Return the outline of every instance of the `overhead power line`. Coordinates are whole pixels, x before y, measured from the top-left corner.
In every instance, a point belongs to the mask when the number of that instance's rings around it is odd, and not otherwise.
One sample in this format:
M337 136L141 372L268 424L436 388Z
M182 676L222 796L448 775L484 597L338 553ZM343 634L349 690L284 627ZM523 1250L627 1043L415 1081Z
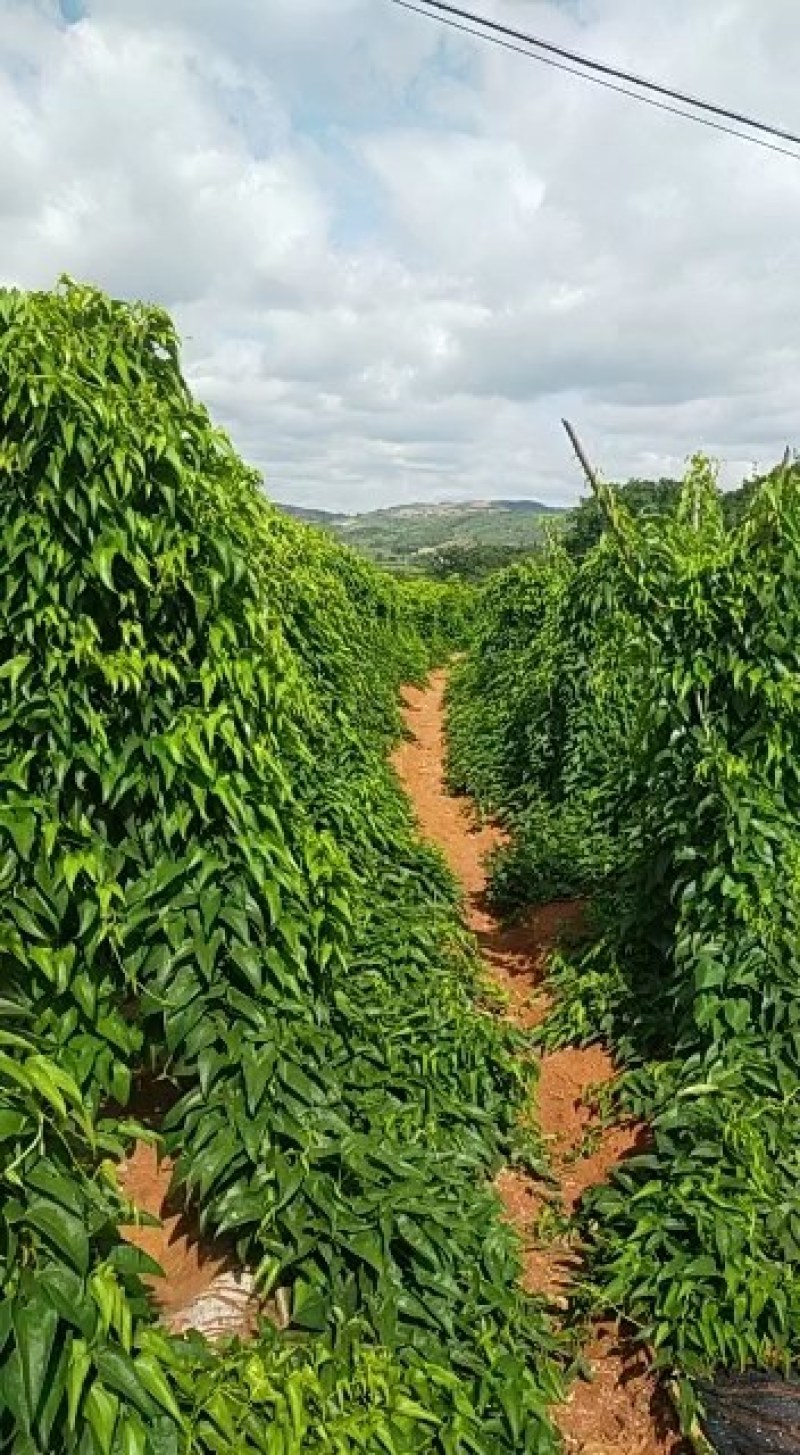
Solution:
M765 134L800 145L800 136L762 121L637 76L631 73L585 57L564 48L438 0L389 0L397 6L467 34L655 108L773 152L800 160L800 152L768 141L697 112L703 112L726 118ZM674 105L642 92L648 91L680 101L683 105ZM622 80L641 87L642 91L631 90ZM566 57L575 64L553 58L557 56ZM619 77L619 82L608 80L609 76ZM694 107L697 111L687 110L686 106Z
M800 136L717 104L712 103L586 56L527 33L488 19L441 0L421 0L427 9L478 25L488 31L520 41L591 71L615 78L689 106L749 127L782 140L800 145Z

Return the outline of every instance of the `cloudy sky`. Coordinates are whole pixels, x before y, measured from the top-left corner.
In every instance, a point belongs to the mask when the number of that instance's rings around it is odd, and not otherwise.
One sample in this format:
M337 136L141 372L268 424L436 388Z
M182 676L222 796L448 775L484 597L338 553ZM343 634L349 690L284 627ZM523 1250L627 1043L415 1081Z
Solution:
M800 441L800 164L704 130L441 27L382 0L0 0L0 280L49 287L63 270L122 295L152 298L171 308L185 341L185 365L195 388L280 500L354 510L402 500L533 496L552 503L574 501L581 488L558 420L568 413L607 476L675 473L697 446L716 454L730 483ZM482 13L800 131L798 0L478 0Z

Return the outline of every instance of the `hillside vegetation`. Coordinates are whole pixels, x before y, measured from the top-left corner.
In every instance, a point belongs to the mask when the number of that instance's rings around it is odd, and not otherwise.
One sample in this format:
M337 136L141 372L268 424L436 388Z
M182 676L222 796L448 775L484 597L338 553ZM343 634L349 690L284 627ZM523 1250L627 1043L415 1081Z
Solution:
M610 1185L587 1195L578 1218L588 1263L586 1306L622 1316L654 1350L663 1367L693 1379L750 1367L787 1368L800 1358L800 1132L797 971L800 786L798 766L800 468L786 465L755 489L728 525L710 466L697 459L672 511L660 518L635 517L612 490L602 489L599 502L607 526L598 544L576 560L560 549L493 579L480 600L475 648L457 675L451 695L451 776L509 824L513 841L493 861L493 895L506 906L563 895L591 896L594 930L584 949L559 956L551 975L556 1007L541 1035L549 1046L606 1039L627 1071L616 1088L617 1103L652 1128L649 1149L620 1167ZM683 1384L687 1411L695 1385Z
M608 527L602 504L592 495L571 508L550 507L528 500L397 506L356 515L341 514L308 507L279 506L284 512L327 530L336 538L395 573L432 576L441 579L480 580L545 548L550 539L561 539L568 554L576 560L591 551ZM680 497L681 481L664 478L656 480L633 479L612 486L627 510L635 516L658 518L675 514ZM726 523L733 524L742 517L752 496L761 483L762 476L720 496Z
M419 841L385 756L398 731L397 684L423 675L436 648L459 645L464 597L431 583L399 585L328 538L280 515L182 381L176 337L165 314L69 284L52 294L0 293L0 877L0 1188L0 1449L19 1455L282 1455L505 1454L556 1450L545 1408L561 1389L553 1339L541 1305L518 1288L519 1250L487 1178L506 1159L533 1156L514 1129L530 1080L516 1034L481 1008L481 985L443 861ZM117 1187L116 1166L137 1135L159 1136L175 1161L174 1193L254 1271L264 1297L282 1289L290 1326L281 1335L265 1317L253 1343L212 1348L197 1335L174 1339L159 1328L141 1277L152 1265L119 1234L132 1215ZM135 1090L157 1078L172 1088L174 1104L161 1127L137 1123Z
M541 544L548 526L557 530L567 513L556 507L548 507L536 501L513 501L466 502L451 504L415 504L395 506L354 515L340 515L295 507L280 507L323 527L338 539L391 570L430 571L436 556L451 548L461 551L483 548L526 552Z

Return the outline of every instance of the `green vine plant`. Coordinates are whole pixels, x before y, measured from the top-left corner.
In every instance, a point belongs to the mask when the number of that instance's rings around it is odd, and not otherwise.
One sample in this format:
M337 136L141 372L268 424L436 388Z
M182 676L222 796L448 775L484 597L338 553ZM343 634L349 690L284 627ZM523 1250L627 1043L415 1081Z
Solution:
M0 1449L19 1455L307 1454L546 1455L559 1447L547 1407L563 1394L563 1353L541 1302L519 1289L519 1243L502 1221L490 1178L515 1152L515 1121L530 1092L531 1062L520 1035L481 1009L475 959L459 919L457 893L439 857L420 843L386 756L399 731L398 688L468 638L472 599L450 584L399 584L326 537L280 515L184 383L174 329L165 313L65 281L54 293L0 292L0 967ZM197 1335L172 1337L159 1327L142 1279L153 1265L119 1236L131 1213L116 1189L114 1168L139 1134L131 1092L137 1081L157 1076L172 1087L174 1104L157 1131L175 1163L175 1192L255 1275L262 1298L287 1289L289 1327L279 1332L265 1318L252 1342L213 1348Z
M561 555L516 567L489 583L478 604L473 649L451 688L451 775L509 819L513 844L494 864L496 895L506 903L545 897L553 892L592 895L596 933L588 944L556 955L550 979L554 1008L541 1038L549 1046L605 1040L625 1071L616 1095L625 1111L650 1123L651 1144L584 1200L579 1217L586 1248L587 1308L618 1311L674 1378L687 1427L697 1428L698 1392L727 1372L788 1371L800 1358L800 1125L797 975L800 790L799 696L800 469L788 460L752 492L746 510L727 523L712 466L700 456L691 463L676 512L655 521L614 504L602 540L577 562Z

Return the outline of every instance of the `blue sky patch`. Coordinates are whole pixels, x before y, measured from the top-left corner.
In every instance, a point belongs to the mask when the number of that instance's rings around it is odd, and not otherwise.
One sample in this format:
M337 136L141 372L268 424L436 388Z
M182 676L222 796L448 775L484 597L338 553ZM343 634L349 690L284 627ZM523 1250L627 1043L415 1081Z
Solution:
M68 24L72 24L76 23L82 19L86 13L86 6L83 0L59 0L59 6L62 17Z

